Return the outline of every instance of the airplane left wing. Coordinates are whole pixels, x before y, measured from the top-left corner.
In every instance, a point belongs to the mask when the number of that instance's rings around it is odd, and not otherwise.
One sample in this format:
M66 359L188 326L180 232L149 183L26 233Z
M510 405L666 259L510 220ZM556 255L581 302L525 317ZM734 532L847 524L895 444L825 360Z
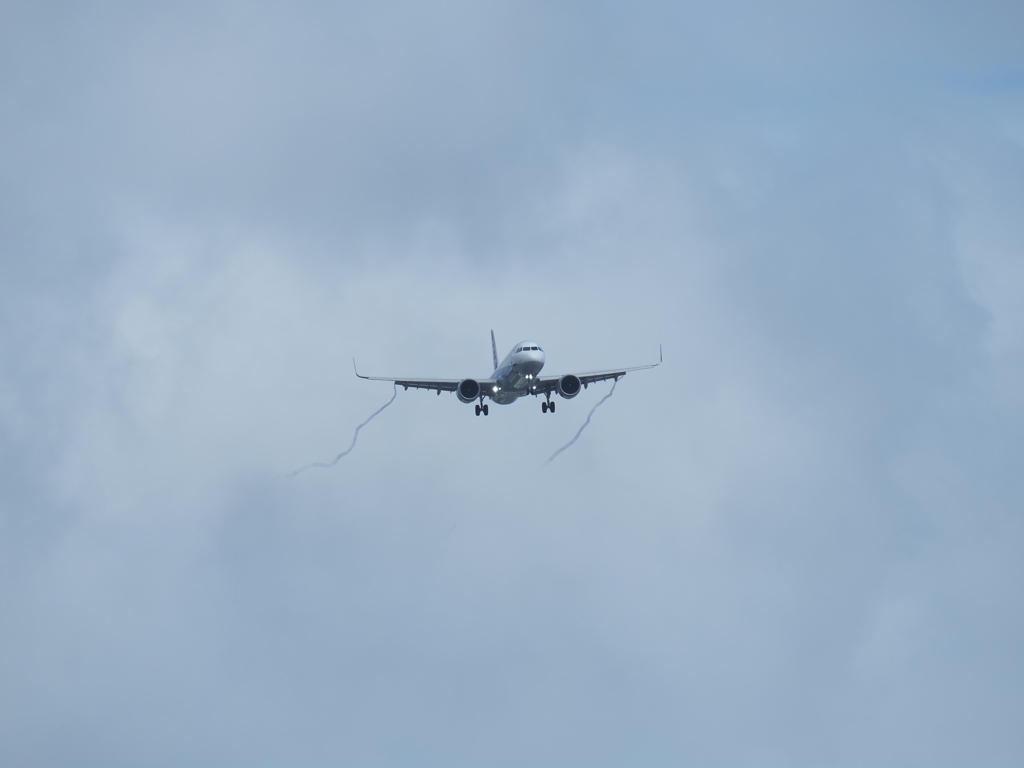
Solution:
M661 347L659 347L659 363L610 370L574 374L585 389L589 384L611 379L617 380L629 372L657 367L663 362ZM538 378L532 389L538 393L543 394L557 390L558 383L562 376L543 376Z

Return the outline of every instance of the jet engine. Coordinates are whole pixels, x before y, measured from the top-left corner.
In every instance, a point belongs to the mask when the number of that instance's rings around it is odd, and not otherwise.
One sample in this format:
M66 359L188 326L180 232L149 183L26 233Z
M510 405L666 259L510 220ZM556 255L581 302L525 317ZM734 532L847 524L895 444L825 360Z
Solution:
M458 399L464 403L470 403L478 399L481 393L481 386L478 381L471 379L466 379L461 381L458 385L456 392Z
M581 390L581 381L579 377L571 374L563 375L558 381L557 386L558 395L566 399L570 399L578 395Z

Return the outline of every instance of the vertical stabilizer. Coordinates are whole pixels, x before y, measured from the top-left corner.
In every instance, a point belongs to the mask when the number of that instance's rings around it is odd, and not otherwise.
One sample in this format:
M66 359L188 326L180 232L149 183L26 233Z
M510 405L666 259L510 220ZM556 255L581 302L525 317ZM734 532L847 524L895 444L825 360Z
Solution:
M496 371L498 367L498 357L495 338L493 330L491 330L492 352L493 358L494 370Z

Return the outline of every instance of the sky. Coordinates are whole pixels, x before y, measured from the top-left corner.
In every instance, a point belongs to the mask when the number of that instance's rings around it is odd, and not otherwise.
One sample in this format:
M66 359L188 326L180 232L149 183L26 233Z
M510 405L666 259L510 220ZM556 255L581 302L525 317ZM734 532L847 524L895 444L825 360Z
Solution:
M441 2L383 3L4 3L0 18L0 764L24 766L407 766L998 767L1024 764L1024 472L1024 5L1013 2ZM392 396L391 385L355 379L350 365L380 376L487 377L493 328L501 355L522 338L539 342L553 374L663 361L622 379L575 445L544 467L611 387L600 383L546 415L532 398L477 417L453 396L402 390L334 468L286 474L348 448L354 428Z

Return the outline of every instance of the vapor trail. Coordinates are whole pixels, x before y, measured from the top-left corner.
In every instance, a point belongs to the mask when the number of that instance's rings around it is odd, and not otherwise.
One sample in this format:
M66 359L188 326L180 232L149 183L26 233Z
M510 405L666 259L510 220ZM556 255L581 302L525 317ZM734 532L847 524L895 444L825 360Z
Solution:
M557 456L575 443L578 439L584 430L589 424L594 413L607 399L611 397L614 392L618 380L616 379L611 389L591 410L585 422L579 429L575 436L566 444L553 453L545 462L545 466L551 463Z
M392 403L397 395L397 385L395 385L392 398L362 423L356 427L351 444L348 449L337 455L333 461L329 463L310 463L290 473L287 477L294 477L305 470L313 467L326 468L331 468L342 458L350 453L355 446L358 437L359 431Z

